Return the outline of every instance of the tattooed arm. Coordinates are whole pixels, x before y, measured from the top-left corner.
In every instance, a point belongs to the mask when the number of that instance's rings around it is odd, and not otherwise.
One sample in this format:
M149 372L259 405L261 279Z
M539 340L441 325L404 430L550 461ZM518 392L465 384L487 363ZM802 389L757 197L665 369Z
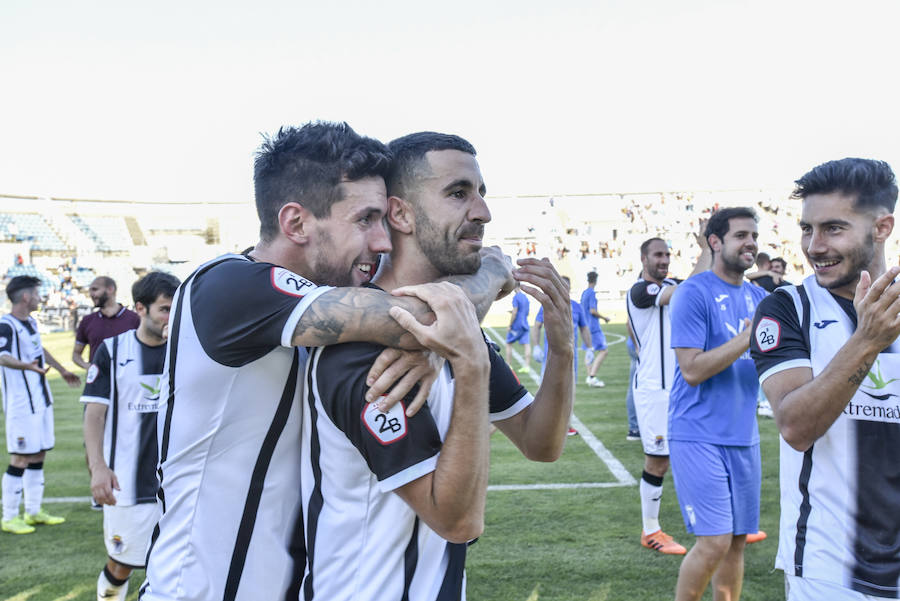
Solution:
M319 346L354 341L369 341L396 348L417 349L423 348L408 331L401 327L388 313L391 306L398 306L408 310L420 323L431 324L435 317L424 302L411 297L395 297L381 291L367 288L337 288L327 292L315 300L304 313L294 331L293 344L297 346ZM496 247L482 250L482 264L478 272L472 275L447 277L443 279L460 286L475 306L479 320L483 319L495 299L511 291L514 287L510 264Z
M763 389L773 408L776 422L785 441L798 451L805 451L832 426L866 377L878 354L894 342L900 334L900 286L888 285L900 272L900 268L894 267L872 283L868 273L863 272L853 301L857 311L857 329L838 351L822 372L814 378L810 367L798 367L774 373L762 382ZM753 345L758 348L758 341Z

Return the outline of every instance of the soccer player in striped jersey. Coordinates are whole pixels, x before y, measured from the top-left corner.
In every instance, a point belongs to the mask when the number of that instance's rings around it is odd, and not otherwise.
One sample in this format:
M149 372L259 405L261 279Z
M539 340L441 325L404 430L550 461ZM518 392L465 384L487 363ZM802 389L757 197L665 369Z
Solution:
M149 273L133 284L132 295L139 320L139 327L106 339L97 348L86 376L86 385L80 401L85 404L83 429L90 473L92 495L104 508L103 533L108 559L98 578L97 601L123 601L127 594L129 577L134 568L143 568L152 531L158 519L156 466L158 461L156 422L165 354L169 315L174 294L180 282L171 274L155 271Z
M630 328L633 333L639 358L631 386L633 391L635 410L645 456L645 462L639 487L642 518L641 545L665 554L683 555L687 550L661 529L659 518L664 477L669 468L668 421L669 393L673 383L675 368L675 353L671 346L670 299L681 280L668 277L670 249L664 240L654 237L644 241L640 246L641 277L630 289L626 298L626 305ZM709 247L702 236L697 236L701 254L691 275L704 270L710 266Z
M246 253L221 256L200 267L179 288L174 299L158 420L160 463L158 493L162 514L148 554L147 579L141 591L143 601L200 600L252 601L283 598L291 582L300 579L305 558L298 521L300 504L300 405L306 347L367 339L392 347L421 349L421 345L387 313L392 306L404 306L418 317L427 318L428 306L417 299L391 297L381 291L356 287L371 280L379 254L392 249L384 223L387 205L384 179L391 155L381 142L357 135L346 123L311 123L299 128L284 128L264 143L255 161L254 179L261 241ZM458 279L482 317L500 290L512 289L511 270L498 252L487 252L479 273ZM383 373L403 375L389 395L401 397L421 378L423 397L436 374L390 367ZM374 382L384 392L397 375Z
M763 389L770 402L781 437L780 460L781 510L779 546L775 566L785 572L788 601L856 601L900 597L900 406L900 287L896 283L900 268L888 265L884 247L894 228L898 186L892 169L882 161L848 158L819 165L796 181L794 197L802 200L801 247L814 272L799 285L781 287L760 304L754 319L751 351Z
M7 284L6 293L12 305L10 313L0 318L0 376L2 380L3 409L6 415L6 437L10 463L2 477L2 531L17 534L31 534L36 524L55 525L65 522L64 518L47 513L41 506L44 489L43 465L46 452L54 447L53 399L45 376L51 367L56 368L70 387L80 386L80 378L67 370L43 347L36 320L30 314L40 306L39 279L31 276L16 276ZM24 516L19 515L19 507L24 491Z
M375 284L396 294L416 294L436 305L437 332L417 325L403 310L395 309L395 318L448 360L425 405L414 416L404 409L411 397L385 414L366 404L366 373L381 347L363 342L312 349L307 369L309 392L304 402L303 510L307 566L299 592L301 599L339 601L354 599L464 599L465 591L464 565L467 543L482 532L489 457L489 420L505 433L530 460L554 461L562 452L571 404L573 345L568 288L548 260L521 259L516 275L524 291L542 304L549 343L544 380L534 398L521 385L510 368L484 338L473 350L471 337L461 346L438 327L447 323L441 311L443 289L424 284L450 274L471 273L477 269L484 226L491 218L484 199L485 188L472 145L456 136L425 132L393 140L388 215L394 248ZM471 370L489 368L489 378L472 382ZM467 318L459 327L471 328Z

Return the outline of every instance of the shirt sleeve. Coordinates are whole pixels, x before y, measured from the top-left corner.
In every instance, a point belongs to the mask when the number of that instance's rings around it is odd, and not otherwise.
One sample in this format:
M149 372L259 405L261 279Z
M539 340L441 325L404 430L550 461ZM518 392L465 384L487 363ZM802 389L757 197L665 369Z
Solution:
M490 363L489 402L490 421L499 421L516 415L533 402L533 397L521 384L513 369L503 358L492 345L488 343L488 352Z
M257 263L240 260L229 260L198 274L194 279L191 290L191 311L198 336L207 354L216 361L226 366L239 367L260 358L278 346L291 346L292 334L303 313L317 297L331 288L318 286L289 270L266 263Z
M535 318L535 323L539 323L543 324L543 306L541 306Z
M368 371L383 347L367 343L349 343L320 348L314 371L316 386L322 404L335 426L342 431L359 452L378 481L382 491L389 492L435 470L441 442L437 426L427 404L411 417L405 415L406 406L414 399L416 388L386 413L380 412L364 398L368 388L365 382Z
M797 367L811 367L809 347L795 309L792 298L788 294L776 292L763 299L758 306L753 321L750 351L756 367L760 382L778 372Z
M13 329L8 323L0 322L0 355L7 354L11 354L14 335Z
M690 279L676 289L671 302L671 348L693 348L707 350L707 305L705 301L704 290L692 284Z
M573 318L575 325L579 327L583 327L587 325L587 320L586 320L584 311L582 309L580 304L572 300L572 308Z
M86 375L86 384L79 402L86 403L97 403L106 405L110 405L111 385L110 360L111 360L107 345L104 341L99 347L96 352Z
M630 298L635 307L643 309L655 306L658 301L659 293L662 289L659 285L654 282L650 282L646 280L641 280L632 286L629 292Z
M75 338L76 342L77 342L87 346L88 342L86 327L86 318L84 318L79 321L76 331Z

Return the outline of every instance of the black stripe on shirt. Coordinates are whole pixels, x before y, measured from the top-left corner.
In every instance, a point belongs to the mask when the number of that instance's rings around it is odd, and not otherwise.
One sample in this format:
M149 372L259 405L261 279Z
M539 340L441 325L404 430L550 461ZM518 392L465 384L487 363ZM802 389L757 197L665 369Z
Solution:
M295 348L293 354L293 359L288 377L274 417L264 439L251 476L250 484L241 519L227 576L223 601L233 601L236 597L253 532L265 483L266 474L277 444L286 425L293 405L297 384L299 365L299 351Z
M659 315L660 348L660 374L663 391L666 389L665 368L665 342L664 338L665 334L664 321L664 316L663 307L658 307Z
M112 414L110 456L108 464L110 470L115 471L115 465L118 425L118 397L117 374L117 365L119 337L117 335L113 340L113 346L111 366L111 374L110 383L112 390Z
M462 595L465 563L467 547L467 543L451 543L447 542L447 549L449 556L444 579L437 597L435 601L461 601Z
M317 426L318 414L316 409L313 378L321 349L316 349L311 352L308 360L307 393L307 403L309 404L311 425L310 432L310 461L314 479L314 484L308 504L307 526L306 530L307 540L307 574L303 584L304 601L313 601L313 574L315 554L315 543L317 532L317 524L323 507L322 484L322 475L320 461L321 449Z
M804 453L802 466L798 483L798 487L802 496L799 515L796 527L794 565L795 576L799 577L803 577L803 563L805 548L808 521L811 510L809 491L809 482L812 469L812 457L814 445Z
M419 519L416 515L410 540L406 548L404 556L404 587L401 601L409 601L409 593L413 577L417 566L418 558L418 539Z

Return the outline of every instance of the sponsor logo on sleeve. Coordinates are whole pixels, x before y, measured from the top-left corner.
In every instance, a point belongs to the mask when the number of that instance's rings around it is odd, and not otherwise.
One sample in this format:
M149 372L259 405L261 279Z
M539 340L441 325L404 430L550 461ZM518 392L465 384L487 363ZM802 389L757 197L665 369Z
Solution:
M86 375L86 381L88 384L93 383L96 379L99 373L99 369L96 365L92 364L89 368Z
M299 298L301 298L316 287L316 285L299 275L286 269L279 267L273 267L271 271L271 281L273 288L285 294Z
M0 336L0 348L3 348L7 346L9 342L9 338L5 336Z
M363 422L367 430L383 445L389 445L405 437L407 433L407 422L404 405L402 401L396 404L385 413L377 409L375 403L366 403L361 416Z
M769 317L763 317L758 323L754 334L758 347L761 352L767 352L776 347L780 344L781 327L779 322Z
M651 283L646 287L647 294L652 295L656 295L658 294L660 290L660 286L659 285L655 283Z

